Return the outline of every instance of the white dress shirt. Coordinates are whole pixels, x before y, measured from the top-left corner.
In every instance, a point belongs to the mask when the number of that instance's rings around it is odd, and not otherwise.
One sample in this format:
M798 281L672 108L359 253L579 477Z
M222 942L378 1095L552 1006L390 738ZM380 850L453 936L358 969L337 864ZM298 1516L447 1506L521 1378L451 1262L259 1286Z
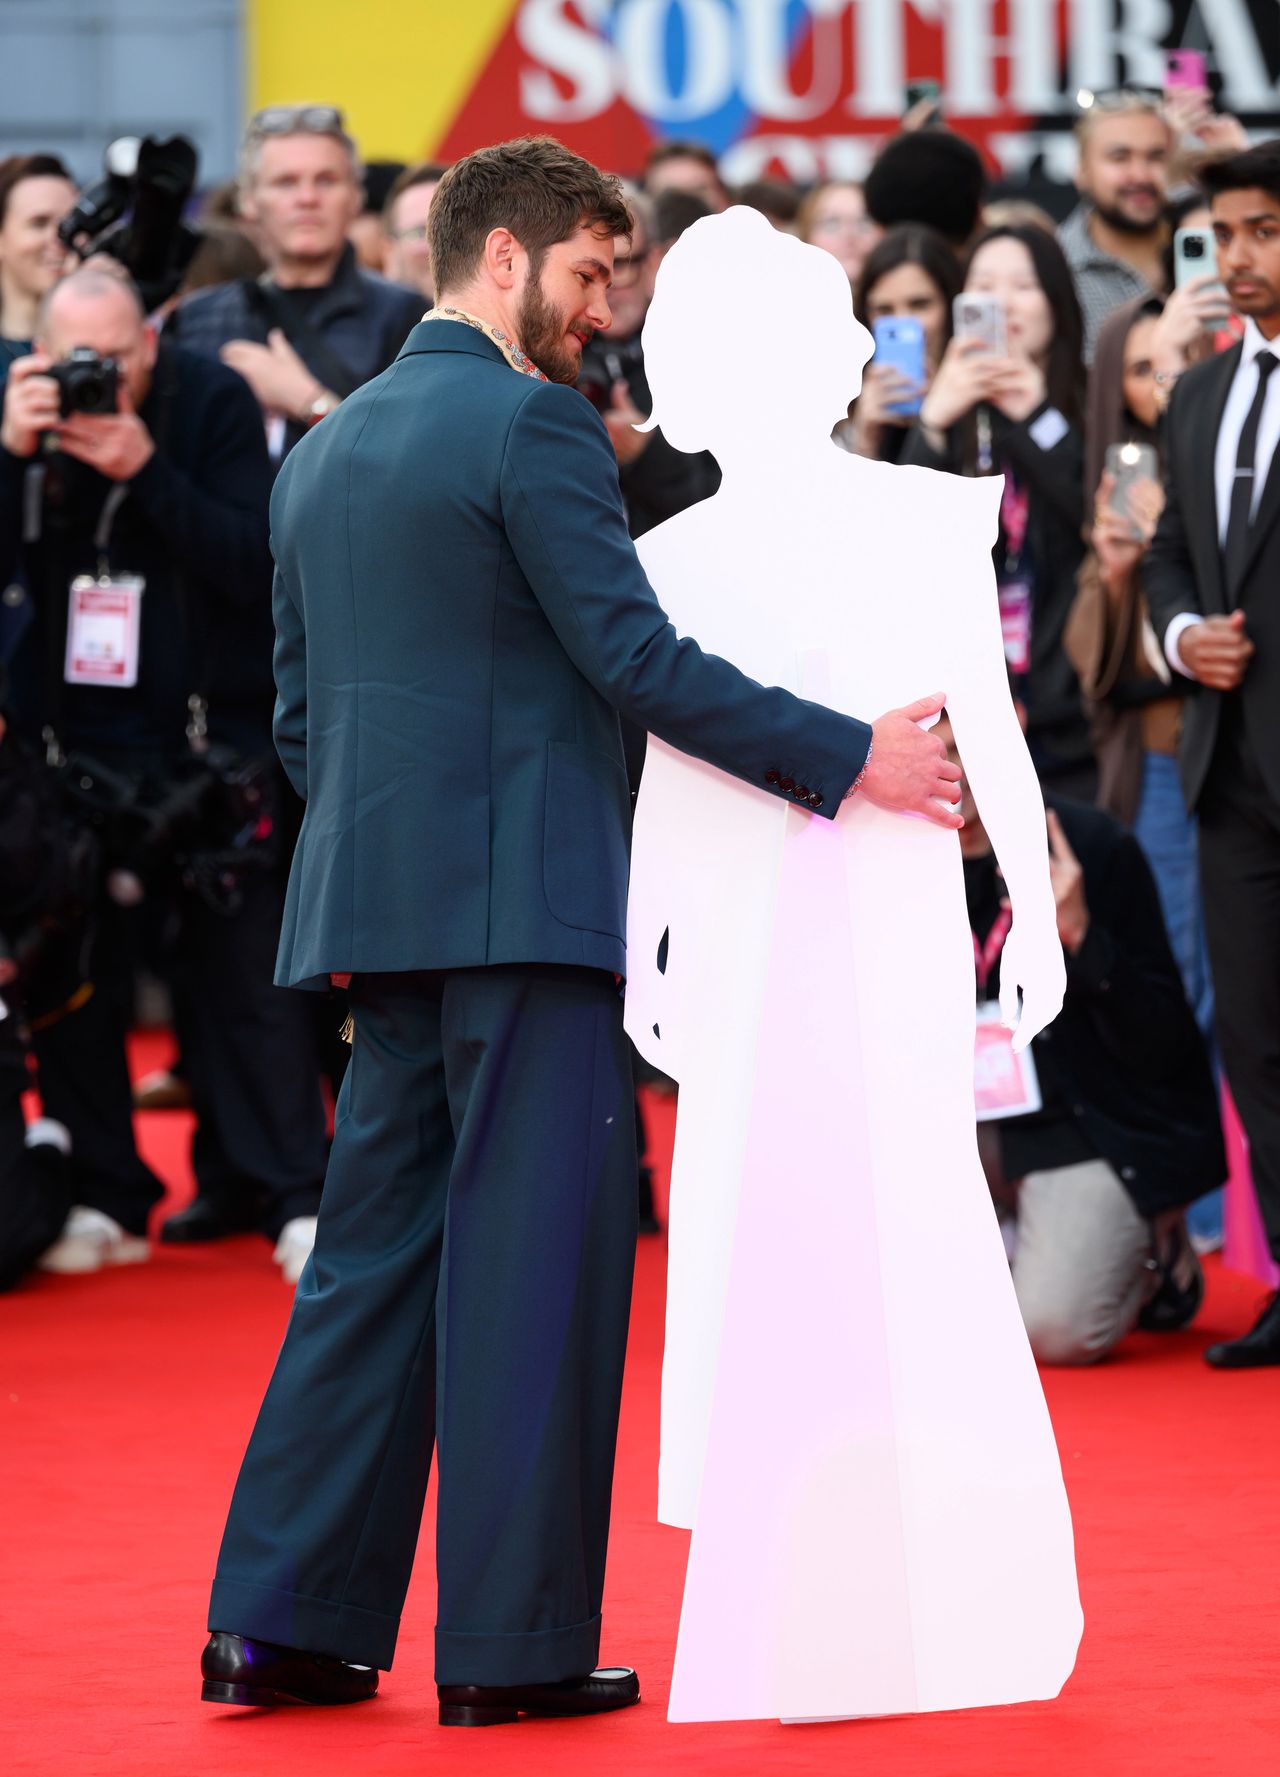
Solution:
M1240 435L1258 389L1258 373L1255 362L1260 351L1269 350L1280 359L1280 339L1266 341L1252 317L1246 321L1240 360L1227 397L1217 437L1214 462L1215 493L1219 546L1225 546ZM1256 441L1250 518L1255 518L1280 435L1280 370L1273 372L1268 383ZM1186 611L1174 617L1166 630L1164 646L1169 663L1184 676L1191 677L1176 647L1182 631L1202 618Z

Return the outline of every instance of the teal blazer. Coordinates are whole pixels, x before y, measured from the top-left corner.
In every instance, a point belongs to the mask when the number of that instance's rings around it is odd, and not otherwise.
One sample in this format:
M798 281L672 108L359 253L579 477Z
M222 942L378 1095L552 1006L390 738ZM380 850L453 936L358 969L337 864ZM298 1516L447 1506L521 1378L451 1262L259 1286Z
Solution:
M315 428L288 456L272 494L277 750L306 808L290 876L276 977L284 985L325 986L331 973L455 968L527 962L577 964L624 973L630 803L617 714L758 787L832 817L866 757L868 725L758 684L674 632L642 570L627 532L613 451L600 416L577 390L518 374L479 330L441 319L416 325L396 361Z

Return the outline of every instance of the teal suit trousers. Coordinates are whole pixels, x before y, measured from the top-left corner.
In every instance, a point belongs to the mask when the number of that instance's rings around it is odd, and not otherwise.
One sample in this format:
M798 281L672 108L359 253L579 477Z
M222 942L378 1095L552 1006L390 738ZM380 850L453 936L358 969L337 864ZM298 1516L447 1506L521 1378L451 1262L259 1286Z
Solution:
M416 1546L434 1443L439 1463L437 1682L494 1685L555 1681L589 1672L597 1662L614 1453L634 1258L637 1170L629 1056L622 1033L620 991L610 973L571 966L539 964L354 978L354 1050L341 1097L314 1253L301 1279L283 1347L236 1485L212 1596L209 1627L389 1668Z

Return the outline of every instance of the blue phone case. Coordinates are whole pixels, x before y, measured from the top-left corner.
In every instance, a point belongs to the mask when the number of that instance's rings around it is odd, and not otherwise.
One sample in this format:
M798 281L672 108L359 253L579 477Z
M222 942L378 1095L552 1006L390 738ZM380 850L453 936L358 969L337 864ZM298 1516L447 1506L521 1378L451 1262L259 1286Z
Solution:
M924 330L921 323L909 317L880 317L874 322L872 331L875 342L875 361L891 366L918 384L923 384L926 374ZM906 417L918 415L923 393L912 400L892 404L887 411Z

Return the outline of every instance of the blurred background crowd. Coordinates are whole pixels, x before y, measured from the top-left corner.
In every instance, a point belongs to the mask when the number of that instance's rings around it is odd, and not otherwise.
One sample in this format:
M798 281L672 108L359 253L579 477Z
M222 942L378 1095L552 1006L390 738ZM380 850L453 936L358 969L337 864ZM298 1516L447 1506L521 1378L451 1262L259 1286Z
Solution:
M1033 1347L1042 1362L1089 1363L1138 1325L1172 1332L1191 1323L1203 1292L1199 1254L1222 1242L1223 1113L1248 1133L1264 1255L1280 1261L1280 918L1280 611L1280 469L1269 475L1280 423L1269 341L1280 331L1280 147L1217 104L1201 56L1173 55L1161 90L1127 86L1080 95L1069 179L1004 176L949 120L946 88L918 82L862 177L797 181L772 171L742 183L701 138L666 135L623 167L636 226L617 241L610 324L587 347L579 386L607 427L634 536L716 492L718 465L634 428L650 413L642 330L664 254L697 220L742 203L838 260L875 349L857 398L834 425L832 446L882 462L1005 479L993 562L1011 684L1047 803L1046 838L1070 985L1064 1014L1033 1046L1034 1080L979 1104L979 1139ZM279 463L354 390L387 368L434 297L428 219L444 162L364 161L341 108L320 97L258 110L245 130L235 177L209 187L184 139L116 141L89 182L38 140L0 166L0 1288L35 1270L70 1273L147 1260L151 1239L192 1244L260 1230L292 1283L310 1250L325 1169L329 1110L345 1062L342 1003L273 987L274 952L298 807L274 759L269 501ZM979 1004L996 998L1008 910L980 812L967 797L964 857ZM138 1155L134 1108L192 1107L195 1201L156 1225L164 1185ZM126 1037L140 1020L172 1026L180 1057L171 1070L132 1079ZM1208 1353L1222 1367L1280 1362L1280 1313L1273 1299L1249 1336ZM849 578L858 578L858 513L849 512ZM643 769L643 736L629 737L634 781ZM714 351L715 315L690 317Z

